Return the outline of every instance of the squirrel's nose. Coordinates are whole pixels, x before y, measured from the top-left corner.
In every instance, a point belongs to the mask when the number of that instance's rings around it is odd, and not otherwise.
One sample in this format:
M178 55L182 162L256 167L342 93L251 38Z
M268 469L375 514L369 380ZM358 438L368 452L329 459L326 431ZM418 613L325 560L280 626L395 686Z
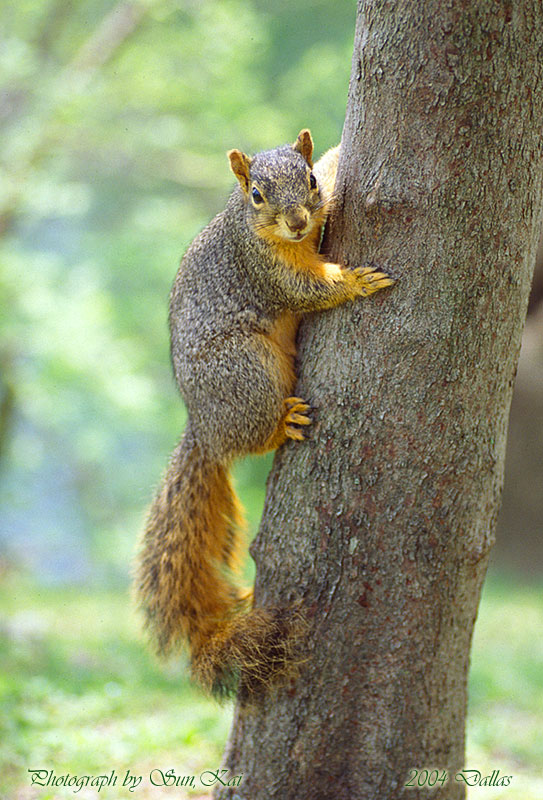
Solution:
M285 219L288 229L294 233L300 232L306 228L307 224L307 216L302 212L301 212L291 214Z

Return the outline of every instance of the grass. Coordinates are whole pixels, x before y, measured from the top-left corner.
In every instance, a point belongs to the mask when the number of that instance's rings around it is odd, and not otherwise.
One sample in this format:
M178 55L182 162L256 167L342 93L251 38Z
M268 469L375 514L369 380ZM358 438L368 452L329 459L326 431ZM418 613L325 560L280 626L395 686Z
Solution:
M510 785L506 788L484 786L470 789L469 798L485 800L540 800L543 796L543 593L540 585L520 585L492 575L486 582L475 631L472 654L466 766L478 769L485 775L490 775L493 769L500 769L500 774L513 776Z
M231 710L205 698L187 682L185 666L159 667L142 644L138 623L131 610L127 593L43 587L11 572L0 581L0 600L4 613L0 642L2 669L0 673L0 797L4 800L56 800L67 797L153 800L157 798L210 796L200 787L197 792L171 786L153 786L148 778L152 769L174 770L175 776L196 775L219 766L231 719ZM469 789L469 800L535 800L543 797L543 724L543 600L537 588L521 586L493 577L487 581L475 634L470 687L467 766L489 776L494 769L514 777L507 788L485 786ZM114 788L67 787L49 788L31 787L29 769L54 770L57 776L110 775L114 769L118 780ZM133 793L120 785L127 771L144 779ZM160 781L160 773L155 772L155 783Z
M153 768L195 774L219 766L232 711L205 698L187 682L185 665L160 669L142 645L137 623L125 592L95 592L87 594L75 589L40 588L13 574L2 582L0 600L7 616L0 647L3 668L0 680L0 701L3 706L0 725L0 783L3 800L39 798L45 800L68 797L164 797L164 789L153 789L146 778ZM146 776L136 793L118 787L74 794L73 788L31 789L28 769L53 769L57 775L98 775L116 770L119 784L129 768L132 774Z

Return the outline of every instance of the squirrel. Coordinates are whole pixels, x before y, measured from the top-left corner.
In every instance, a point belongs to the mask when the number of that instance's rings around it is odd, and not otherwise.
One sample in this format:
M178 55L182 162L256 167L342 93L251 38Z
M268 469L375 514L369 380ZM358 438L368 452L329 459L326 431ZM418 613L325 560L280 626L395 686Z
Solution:
M323 226L331 206L340 146L328 151L313 167L313 141L309 130L303 129L294 142L249 157L236 148L228 152L230 166L238 182L225 207L192 242L182 260L171 292L169 318L173 369L189 416L181 441L173 453L161 487L151 507L136 562L134 591L159 654L167 654L184 642L189 646L193 678L214 695L252 698L291 675L305 627L304 616L296 604L281 608L253 608L252 591L241 588L237 575L243 550L242 511L230 482L229 469L233 459L278 448L287 440L304 441L303 427L310 424L310 406L295 394L295 340L300 317L306 312L328 309L394 284L393 278L370 267L349 268L328 261L318 252Z

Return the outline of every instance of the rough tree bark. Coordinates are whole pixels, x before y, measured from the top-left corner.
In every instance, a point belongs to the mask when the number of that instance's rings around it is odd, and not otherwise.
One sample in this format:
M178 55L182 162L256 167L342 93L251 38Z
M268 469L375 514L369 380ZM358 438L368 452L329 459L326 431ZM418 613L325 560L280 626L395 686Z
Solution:
M453 778L464 762L464 730L470 641L499 506L508 414L541 218L543 99L543 5L537 0L513 2L363 0L359 2L351 82L338 179L339 201L329 229L328 252L349 264L376 263L398 277L397 286L370 299L306 320L299 336L299 392L315 409L310 442L286 445L275 458L261 530L253 549L257 567L257 603L281 603L300 595L309 610L313 627L303 674L296 684L255 708L237 709L225 766L244 777L241 786L218 792L220 798L303 800L428 797L428 789L404 789L411 768L446 770L449 780L431 795L436 798L462 798L466 787Z

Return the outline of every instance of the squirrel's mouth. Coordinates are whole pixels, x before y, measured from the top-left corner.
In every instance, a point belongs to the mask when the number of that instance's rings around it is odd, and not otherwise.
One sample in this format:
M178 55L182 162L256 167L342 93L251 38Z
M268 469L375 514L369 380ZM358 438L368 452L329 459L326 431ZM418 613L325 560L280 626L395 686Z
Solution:
M296 242L301 241L306 238L311 231L313 227L310 223L305 228L293 230L287 226L281 226L281 234L283 238L289 241Z
M312 230L314 226L313 221L307 211L304 209L301 211L282 216L277 220L278 224L278 228L282 237L288 241L293 242L299 242L306 238Z

